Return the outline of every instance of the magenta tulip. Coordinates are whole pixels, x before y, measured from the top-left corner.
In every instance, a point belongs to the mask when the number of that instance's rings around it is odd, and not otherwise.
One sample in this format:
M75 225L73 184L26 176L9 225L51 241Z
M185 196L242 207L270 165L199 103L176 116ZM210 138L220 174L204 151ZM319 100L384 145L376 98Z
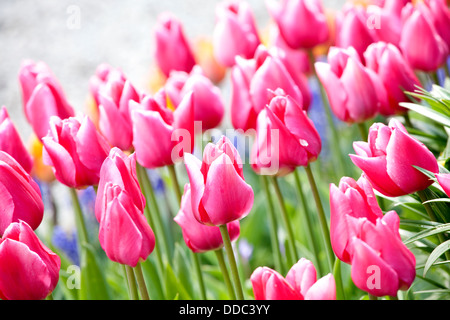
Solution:
M439 174L435 174L438 184L440 185L448 197L450 197L450 174L441 173Z
M329 274L317 280L316 270L313 264L305 258L301 258L289 271L285 279L276 271L267 267L258 267L252 274L250 279L252 284L255 300L336 300L336 285L333 275Z
M357 53L352 47L345 49L335 47L331 47L328 56L328 63L322 62L316 62L315 66L318 76L326 91L330 102L331 109L338 119L348 123L360 123L372 118L377 115L380 109L384 108L387 104L387 93L379 77L374 71L364 66L361 62Z
M272 93L274 96L270 101L269 105L259 114L257 123L256 138L252 151L251 158L252 168L259 174L264 174L282 176L292 172L297 166L306 166L311 162L316 160L321 150L321 139L313 123L308 117L306 113L295 100L286 95L280 90Z
M198 160L196 157L189 153L185 153L184 158L185 163L191 187L192 206L192 210L195 217L201 223L212 226L219 226L227 224L233 221L242 219L249 213L253 205L254 195L252 187L246 183L244 178L242 161L238 152L229 139L223 136L216 144L209 143L205 147L203 155L203 161Z
M129 156L125 155L125 153L116 147L113 147L110 151L108 156L102 164L100 172L100 180L98 185L97 194L95 205L95 215L98 221L101 221L102 215L105 211L107 201L105 201L107 184L117 185L123 190L125 190L132 199L133 205L141 212L143 212L146 202L141 190L136 173L136 154L134 153Z
M181 227L184 240L189 249L196 253L198 253L221 249L223 246L223 242L219 227L214 226L208 226L201 223L196 219L192 211L191 189L189 184L185 184L184 193L181 202L181 207L177 215L175 216L174 221ZM235 241L239 237L240 231L240 226L239 221L233 221L227 225L228 232L231 241Z
M26 172L30 173L33 167L33 160L25 146L14 124L10 118L7 109L3 106L0 110L0 150L5 152L12 156L22 167Z
M133 142L138 162L143 166L147 168L156 168L174 164L182 159L184 152L192 152L194 145L194 110L195 100L194 93L190 92L186 94L175 109L167 102L167 96L164 87L154 97L148 96L144 97L140 104L134 104L132 113L134 138Z
M21 87L25 114L37 137L40 139L46 135L49 129L49 120L51 116L58 116L63 119L74 116L74 110L67 101L62 88L58 81L46 64L42 62L25 61L21 66L19 73L19 79Z
M25 221L11 223L0 240L0 298L3 300L40 300L44 299L53 291L57 284L59 279L59 273L61 262L59 257L43 244Z
M446 43L448 48L450 49L450 27L449 29L450 21L450 9L447 4L445 0L426 0L424 3L429 9L436 29L440 36Z
M401 113L405 113L407 110L398 105L399 103L411 101L404 92L407 91L412 92L416 90L416 86L421 86L420 82L416 76L413 70L398 48L392 44L383 42L379 42L370 45L364 54L367 67L376 72L383 84L386 90L388 98L388 104L381 104L380 113L385 116L389 116Z
M294 49L311 49L316 46L324 43L329 40L330 33L323 7L320 0L282 0L278 2L271 0L267 2L268 9L270 14L275 21L283 38L290 47Z
M107 81L98 92L99 106L99 128L101 132L112 146L118 147L124 150L128 150L132 147L133 133L130 110L130 101L140 102L140 93L134 87L129 80L125 78L121 72L109 72Z
M7 227L13 222L17 222L21 220L27 223L34 230L41 224L44 212L44 205L38 184L33 179L22 167L18 162L7 153L0 151L0 182L0 205L2 209L0 217L0 235L2 235Z
M227 0L218 4L216 10L216 21L213 33L213 49L214 55L217 61L224 66L231 67L235 64L235 57L240 56L246 59L253 58L255 52L258 46L261 42L258 33L254 17L250 7L246 2L231 1Z
M387 126L381 123L375 123L370 127L369 132L368 142L354 142L353 145L356 155L350 155L352 162L362 170L371 183L374 189L387 196L394 197L410 194L424 189L431 185L433 181L413 166L419 167L434 173L438 173L438 165L435 157L424 144L412 137L398 120L392 119Z
M43 160L46 165L52 166L56 179L65 185L72 188L83 188L87 186L97 185L100 178L100 169L103 162L109 154L111 147L105 138L99 133L90 119L86 115L81 119L73 117L62 120L57 117L50 118L50 130L47 136L42 139L44 147L43 152Z
M449 54L449 48L435 27L432 15L423 3L418 3L416 8L409 11L410 15L405 18L400 41L400 47L406 59L414 69L429 72L434 71L445 63Z
M184 71L189 73L196 63L190 44L184 33L182 24L174 15L167 13L163 13L158 18L157 25L155 31L155 38L156 42L155 57L157 65L165 76L168 77L171 71Z
M125 83L126 79L125 75L118 69L116 69L105 63L101 63L96 69L95 73L89 80L89 90L97 106L100 104L99 94L107 84L111 78L121 79Z
M224 116L225 108L221 92L221 90L211 82L211 80L206 77L199 66L195 66L190 74L180 71L175 71L171 73L164 86L169 98L174 106L178 106L185 95L192 91L195 97L194 104L194 120L201 123L202 132L219 126Z

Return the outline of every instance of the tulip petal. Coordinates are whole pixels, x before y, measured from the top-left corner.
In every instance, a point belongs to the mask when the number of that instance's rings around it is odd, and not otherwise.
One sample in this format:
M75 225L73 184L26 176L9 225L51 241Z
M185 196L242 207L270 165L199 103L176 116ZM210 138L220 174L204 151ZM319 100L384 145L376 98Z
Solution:
M305 295L305 300L336 300L336 285L335 280L332 274L328 274L320 279L312 285Z

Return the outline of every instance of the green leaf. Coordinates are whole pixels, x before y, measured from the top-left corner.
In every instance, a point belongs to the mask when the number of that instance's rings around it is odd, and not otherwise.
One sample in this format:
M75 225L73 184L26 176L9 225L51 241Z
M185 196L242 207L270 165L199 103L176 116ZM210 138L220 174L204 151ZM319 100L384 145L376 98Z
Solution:
M177 276L183 287L184 287L191 297L196 297L195 292L192 280L194 272L192 267L191 258L187 256L185 252L178 242L175 245L175 251L173 263L175 272Z
M102 273L103 269L99 265L95 251L92 245L86 243L82 244L81 257L81 278L80 295L80 300L108 300L110 296L103 272Z
M423 274L424 278L426 274L430 268L436 261L439 257L447 251L450 250L450 240L447 240L436 247L432 252L426 262L423 272Z
M179 280L173 270L171 266L167 263L165 269L165 274L164 285L166 292L166 299L171 300L175 299L186 300L192 300L192 299Z
M425 230L416 234L405 241L403 243L408 244L436 234L442 233L450 231L450 223L446 224L444 224L432 227Z
M450 127L450 118L428 107L423 106L421 105L410 103L400 103L401 106L418 113L425 117L430 119L444 126L449 127Z
M150 256L148 259L141 264L142 266L144 278L146 282L148 291L151 299L154 300L163 300L165 296L163 288L161 282L156 264Z

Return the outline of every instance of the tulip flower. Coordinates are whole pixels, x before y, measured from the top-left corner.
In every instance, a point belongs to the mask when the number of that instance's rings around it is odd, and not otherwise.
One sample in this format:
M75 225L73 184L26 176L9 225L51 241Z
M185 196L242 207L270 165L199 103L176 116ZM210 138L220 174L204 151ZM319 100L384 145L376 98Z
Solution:
M184 33L182 23L174 16L168 13L164 13L159 16L155 33L156 44L155 55L156 63L165 76L168 77L171 71L184 71L189 73L196 63L194 56L189 43Z
M221 249L223 246L223 240L219 228L215 226L208 226L201 223L196 219L192 211L191 196L191 189L189 184L185 184L184 193L181 202L181 207L177 215L175 216L174 221L181 227L183 238L186 244L194 253L198 253ZM239 221L233 221L227 225L227 226L231 241L235 240L239 237L240 229Z
M103 203L99 229L99 239L101 246L110 260L132 267L136 266L138 262L146 260L155 247L155 239L154 234L145 217L142 210L135 205L133 201L134 195L121 186L110 181L106 181L103 191Z
M356 155L350 155L351 159L355 165L359 167L375 189L386 196L395 197L410 194L424 189L431 185L433 181L413 166L419 167L434 173L438 173L438 165L435 157L424 144L412 137L398 120L391 119L388 126L381 123L375 123L370 127L369 132L368 142L354 142L353 145Z
M4 233L5 229L13 222L17 222L21 220L27 223L34 230L39 226L43 219L44 205L38 184L33 179L12 156L2 151L0 151L0 182L0 204L2 209L0 219L0 235Z
M43 152L43 160L46 165L52 166L56 179L70 188L80 188L98 184L100 176L100 169L103 162L109 154L110 146L106 139L99 133L90 119L85 115L81 120L74 117L62 120L57 117L50 118L50 130L47 136L42 139L44 147Z
M432 16L424 4L419 3L415 9L410 11L410 15L404 14L405 18L399 45L406 59L414 69L429 72L434 71L446 62L449 52L449 47L442 38L434 25Z
M132 113L134 138L133 143L136 153L137 161L143 166L147 168L156 168L171 165L182 159L184 152L192 152L194 145L194 107L196 98L193 92L186 93L174 111L172 104L163 87L154 97L148 96L144 97L140 104L134 103Z
M237 129L247 130L256 128L256 118L260 111L264 109L271 97L270 90L276 90L279 88L289 95L301 105L303 109L307 111L311 102L311 94L308 87L306 77L296 76L292 76L280 58L270 53L265 46L260 45L256 53L254 59L246 60L239 57L236 60L236 64L233 68L231 77L232 83L231 118L233 126Z
M193 214L198 221L209 226L219 226L227 224L233 221L242 219L249 213L253 205L254 195L252 187L246 183L244 178L242 161L236 149L227 137L223 137L215 144L210 143L205 146L202 162L190 153L184 153L184 159L191 187L192 207Z
M328 56L328 62L316 62L315 66L318 76L326 91L330 102L331 109L338 119L348 123L361 123L374 117L379 111L387 105L387 94L385 89L376 73L362 64L356 51L352 47L346 49L331 47Z
M63 119L74 116L74 110L67 101L65 95L61 86L46 64L42 62L25 61L21 66L19 73L19 79L21 87L23 101L26 118L31 125L39 140L46 135L49 129L49 120L51 116L58 116Z
M407 91L411 92L415 91L416 87L421 85L413 70L398 48L392 44L383 42L377 42L369 46L364 54L367 67L377 73L386 90L388 98L388 104L381 104L380 113L385 116L389 116L401 113L405 113L407 110L399 106L399 103L410 101L404 92Z
M26 172L30 173L33 167L33 160L31 156L23 143L19 134L14 124L10 118L6 107L3 106L0 110L0 150L5 152L12 156L15 160L19 162L22 167Z
M100 180L98 185L97 194L95 205L95 214L97 221L101 222L102 214L105 210L105 203L108 203L105 199L107 191L106 190L108 183L119 187L124 190L131 196L133 204L140 212L143 212L145 205L145 198L142 193L136 174L136 152L128 156L122 151L116 147L113 147L110 151L108 156L104 161L101 167L100 174Z
M450 30L448 26L450 25L450 10L448 6L444 0L427 0L419 6L424 6L424 4L429 8L432 18L435 27L440 36L445 42L450 50Z
M313 264L305 258L301 258L289 271L285 278L276 271L266 267L258 267L252 274L250 279L252 284L255 300L336 300L336 285L333 275L329 274L317 280L316 270Z
M268 9L270 14L275 21L283 38L290 47L294 49L311 49L318 45L325 43L329 38L329 29L326 17L320 0L284 0L277 2L271 0L267 2Z
M129 80L124 77L122 73L118 72L109 72L107 81L98 92L99 106L99 128L101 132L112 146L116 146L124 150L128 150L132 147L133 133L129 103L130 105L130 101L140 102L140 93L134 87Z
M57 284L59 279L59 273L61 262L59 257L43 244L25 221L11 223L4 233L0 241L0 298L3 300L40 300L44 299L53 291Z
M449 198L450 196L450 174L447 174L441 173L439 174L435 174L435 175L437 179L438 183L442 188Z
M213 41L214 55L219 63L227 67L232 67L235 63L235 57L240 56L246 59L253 58L255 52L258 46L261 42L258 33L253 13L247 2L231 1L227 0L218 4L216 8L216 21L213 33Z
M256 138L252 151L252 167L258 174L267 174L281 176L285 175L293 171L298 166L307 166L309 162L316 160L321 150L321 139L313 123L308 117L306 113L294 99L284 94L283 90L278 90L272 93L274 96L270 101L268 106L259 114L257 123Z
M124 74L118 69L114 68L108 64L102 63L96 68L95 73L89 80L89 91L98 106L100 103L99 94L108 83L111 78L119 79L125 82L126 78Z
M190 74L180 71L175 71L171 73L164 86L169 98L173 105L178 106L185 95L192 91L195 96L194 105L194 121L201 122L202 127L202 131L205 131L217 127L222 121L225 111L224 104L220 89L211 82L204 74L199 66L195 66Z

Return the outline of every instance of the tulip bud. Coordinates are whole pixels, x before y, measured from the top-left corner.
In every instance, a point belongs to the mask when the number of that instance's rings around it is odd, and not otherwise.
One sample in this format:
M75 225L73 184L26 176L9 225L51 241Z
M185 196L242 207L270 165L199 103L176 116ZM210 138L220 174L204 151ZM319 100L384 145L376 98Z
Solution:
M184 193L181 202L181 206L179 211L174 220L182 229L183 238L186 244L193 252L197 253L209 251L213 250L217 250L223 247L223 240L219 228L215 226L208 226L201 223L196 219L192 211L191 194L190 184L185 184ZM230 240L233 241L239 237L240 229L239 221L233 221L227 225L228 232L230 236Z
M54 174L57 180L71 188L80 188L98 184L100 176L100 169L103 162L109 154L110 146L104 137L98 132L90 119L85 115L81 121L74 117L62 120L57 117L50 118L50 130L47 136L42 139L44 144L43 155L44 163L53 167Z
M306 113L295 100L278 90L270 101L269 105L259 114L257 124L256 137L251 156L252 168L259 174L265 174L281 176L285 175L293 171L298 166L307 166L309 162L316 160L321 150L321 139L312 121L307 117Z
M202 162L189 153L185 153L184 159L191 187L192 207L193 214L198 221L204 224L212 226L219 226L227 224L233 221L242 219L249 213L253 205L254 195L252 187L246 183L244 179L242 162L238 152L228 138L222 137L215 145L210 143L205 147Z
M156 45L155 57L157 65L166 77L168 77L171 71L184 71L189 73L192 69L196 62L189 43L184 34L181 22L175 17L167 13L159 15L157 26L155 31Z
M227 67L232 67L235 63L235 57L240 56L246 59L253 58L255 52L260 42L253 14L247 2L225 1L216 6L216 22L213 35L213 42L214 54L218 62Z
M59 273L61 262L59 257L43 244L25 221L11 223L0 240L0 298L3 300L40 300L44 299L53 291L57 284L59 279Z
M345 122L350 123L360 123L372 118L383 108L388 104L386 90L375 72L366 67L362 64L356 51L352 48L344 49L331 47L328 56L328 63L322 62L316 62L315 66L318 76L326 91L330 102L330 106L336 117Z
M301 258L289 271L285 279L276 271L266 267L258 267L252 274L250 279L252 284L255 300L336 300L336 285L333 275L329 274L317 280L316 270L313 264L305 258Z
M43 218L44 206L39 187L33 179L21 166L17 161L5 152L0 151L0 182L0 205L2 209L0 220L0 236L12 222L17 222L21 220L27 223L34 230L39 226Z
M7 109L3 106L0 110L0 150L5 152L12 156L22 167L26 172L30 173L33 167L33 160L31 156L23 143L19 134L14 124L10 118Z
M21 66L19 73L19 79L21 87L25 114L34 131L39 139L45 136L49 129L49 120L51 116L57 116L63 119L74 116L74 111L67 101L65 95L61 86L46 64L42 62L25 61Z
M354 142L353 146L357 155L350 155L351 159L355 165L359 167L375 189L386 196L395 197L410 194L424 189L431 185L433 181L413 166L425 169L434 173L438 173L438 165L435 157L424 144L412 137L398 120L392 119L387 126L381 123L375 123L370 127L369 132L368 142Z
M296 49L311 49L316 46L325 43L329 38L329 30L326 17L320 0L282 0L280 3L270 0L267 4L269 12L278 26L282 37L291 48Z
M156 168L174 164L176 162L181 160L184 152L192 152L194 145L194 107L196 99L193 92L187 93L174 111L172 103L166 94L165 89L161 89L154 98L149 96L144 97L140 104L133 103L132 120L133 118L133 133L134 137L133 144L136 152L137 160L141 165L147 168Z

